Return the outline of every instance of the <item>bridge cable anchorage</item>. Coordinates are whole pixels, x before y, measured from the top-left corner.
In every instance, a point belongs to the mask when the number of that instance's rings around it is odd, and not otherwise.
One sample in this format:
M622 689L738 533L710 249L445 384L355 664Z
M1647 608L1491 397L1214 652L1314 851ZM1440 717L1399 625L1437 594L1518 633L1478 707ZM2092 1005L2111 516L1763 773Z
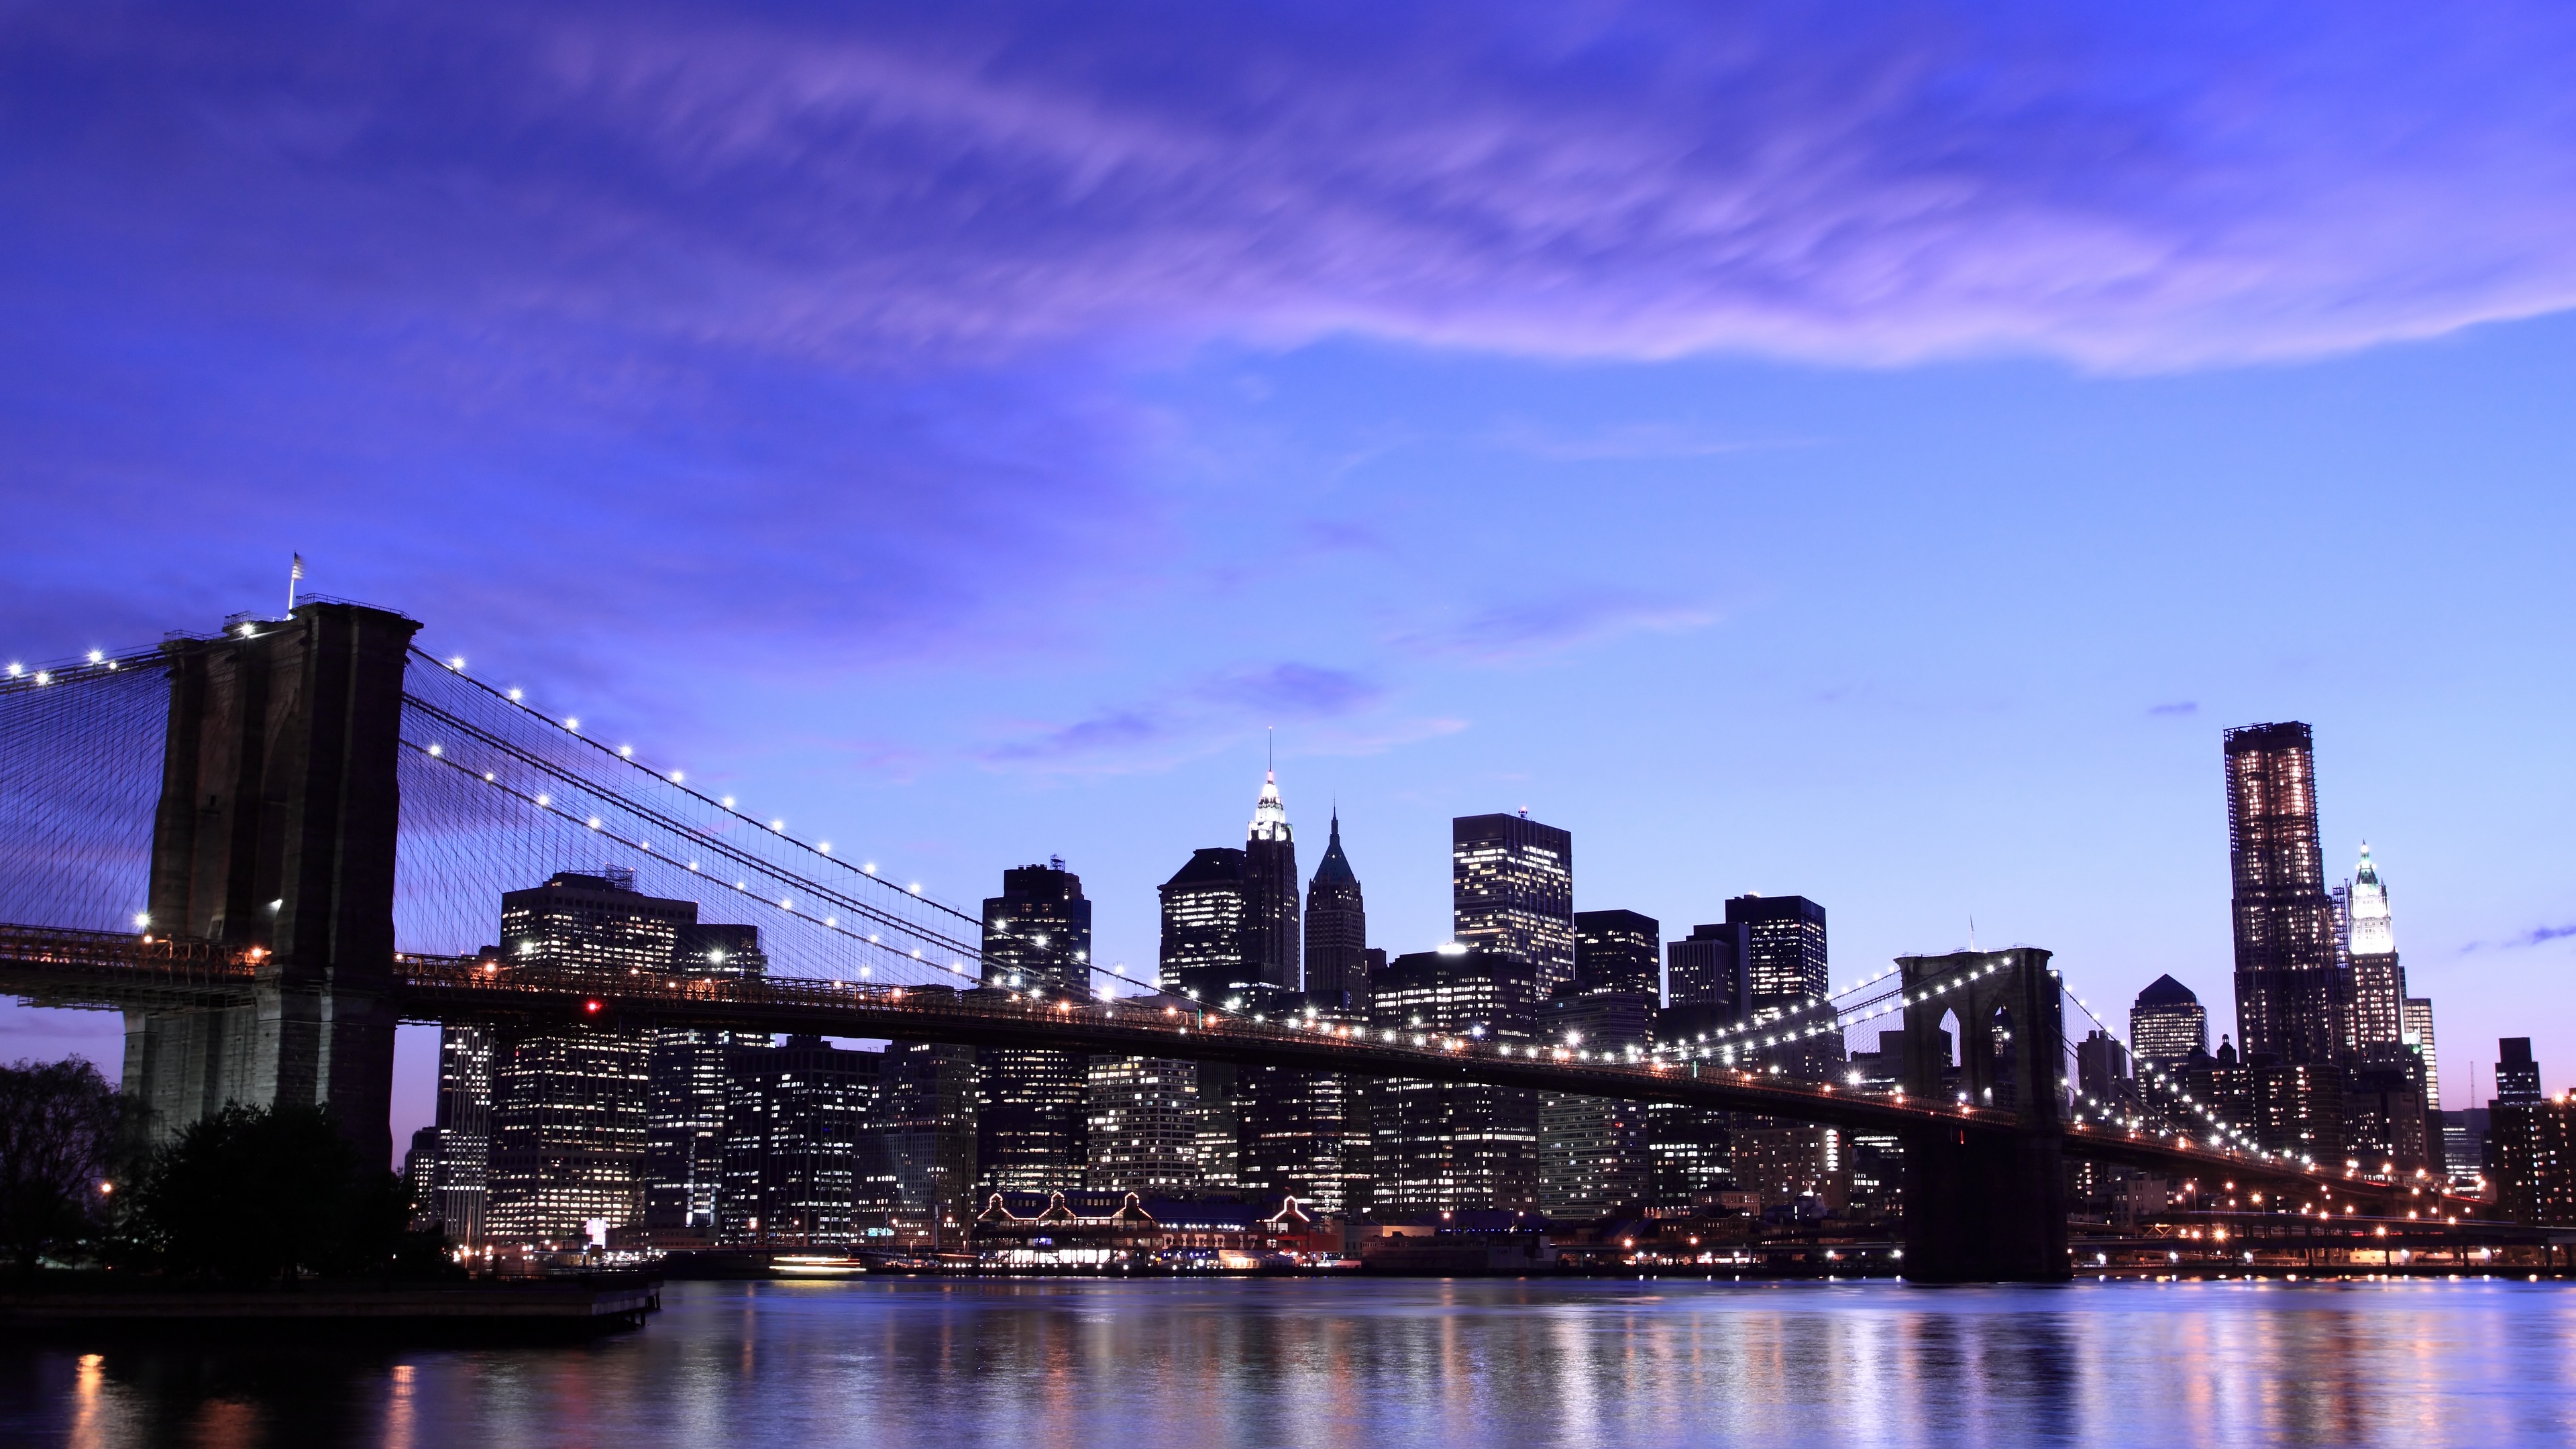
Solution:
M465 674L448 661L415 647L413 654L427 664L421 689L406 678L406 707L451 730L466 733L520 769L537 773L653 830L662 831L789 890L830 904L834 909L821 928L913 965L979 980L983 949L987 928L979 917L917 889L902 886L821 846L784 833L783 822L764 822L687 784L679 771L661 771L631 750L578 732L512 695ZM996 923L989 932L1062 975L1135 986L1136 980L1036 937ZM432 701L422 691L452 682L470 687L472 700L536 730L553 751L467 718L464 703ZM604 778L622 765L645 790L683 801L716 818L712 823L691 822ZM838 922L842 910L922 946L918 958ZM730 826L749 827L742 833L787 851L805 864L794 867L760 850L737 845L722 833ZM617 840L651 859L657 855L648 836L639 830L611 832L605 820L589 832ZM589 753L570 762L556 757L573 741ZM523 789L515 791L524 802L549 792ZM467 779L481 778L469 765L459 764ZM934 953L951 957L955 965L933 959Z

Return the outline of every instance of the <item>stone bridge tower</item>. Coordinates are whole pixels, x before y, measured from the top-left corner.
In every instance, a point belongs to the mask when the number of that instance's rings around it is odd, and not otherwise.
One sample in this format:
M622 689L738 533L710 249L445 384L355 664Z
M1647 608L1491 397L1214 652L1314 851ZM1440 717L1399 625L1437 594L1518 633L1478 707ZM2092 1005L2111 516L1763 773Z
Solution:
M220 638L169 643L170 710L151 862L147 931L258 952L256 981L240 1003L192 1009L128 1009L123 1084L142 1141L161 1142L228 1103L325 1105L371 1164L387 1164L394 1015L385 998L392 958L399 732L406 652L419 623L382 609L317 601L298 606L287 620L236 622Z
M2006 1133L1940 1126L1909 1129L1904 1135L1904 1258L1907 1277L1924 1282L2055 1281L2070 1277L2062 1148L2065 1123L2062 991L2047 950L2019 946L2008 950L1897 958L1909 1005L1903 1016L1904 1090L1910 1101L2011 1109L2019 1114L2019 1130ZM1955 1079L1941 1040L1943 1019L1955 1013L1959 1025Z

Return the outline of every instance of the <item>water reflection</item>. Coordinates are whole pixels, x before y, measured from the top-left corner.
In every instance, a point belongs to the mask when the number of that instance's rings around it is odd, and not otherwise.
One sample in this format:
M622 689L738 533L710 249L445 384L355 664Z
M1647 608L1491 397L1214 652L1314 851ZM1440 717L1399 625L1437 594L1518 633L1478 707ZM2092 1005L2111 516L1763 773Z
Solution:
M1373 1449L1439 1445L1875 1445L2124 1443L2498 1445L2576 1443L2576 1294L2524 1283L2078 1285L2060 1289L1912 1289L1898 1285L1438 1281L910 1282L674 1286L648 1329L600 1344L471 1349L234 1343L194 1350L110 1344L0 1350L0 1440L89 1446L335 1444L437 1445L998 1444L1044 1449L1290 1444Z

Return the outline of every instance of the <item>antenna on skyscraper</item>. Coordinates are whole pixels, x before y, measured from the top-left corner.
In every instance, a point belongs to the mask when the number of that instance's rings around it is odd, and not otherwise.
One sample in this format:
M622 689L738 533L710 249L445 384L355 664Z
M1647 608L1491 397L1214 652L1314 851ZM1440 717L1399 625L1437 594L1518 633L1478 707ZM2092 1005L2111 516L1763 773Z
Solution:
M1275 726L1266 727L1265 760L1265 773L1275 777Z

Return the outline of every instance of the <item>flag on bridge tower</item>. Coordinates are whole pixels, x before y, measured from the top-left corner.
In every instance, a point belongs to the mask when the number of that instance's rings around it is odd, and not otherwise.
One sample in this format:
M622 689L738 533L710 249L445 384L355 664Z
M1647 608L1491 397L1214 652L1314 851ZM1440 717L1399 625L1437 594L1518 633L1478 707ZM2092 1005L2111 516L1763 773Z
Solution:
M288 612L291 616L296 600L296 585L304 576L304 566L299 552L292 555L288 603Z

